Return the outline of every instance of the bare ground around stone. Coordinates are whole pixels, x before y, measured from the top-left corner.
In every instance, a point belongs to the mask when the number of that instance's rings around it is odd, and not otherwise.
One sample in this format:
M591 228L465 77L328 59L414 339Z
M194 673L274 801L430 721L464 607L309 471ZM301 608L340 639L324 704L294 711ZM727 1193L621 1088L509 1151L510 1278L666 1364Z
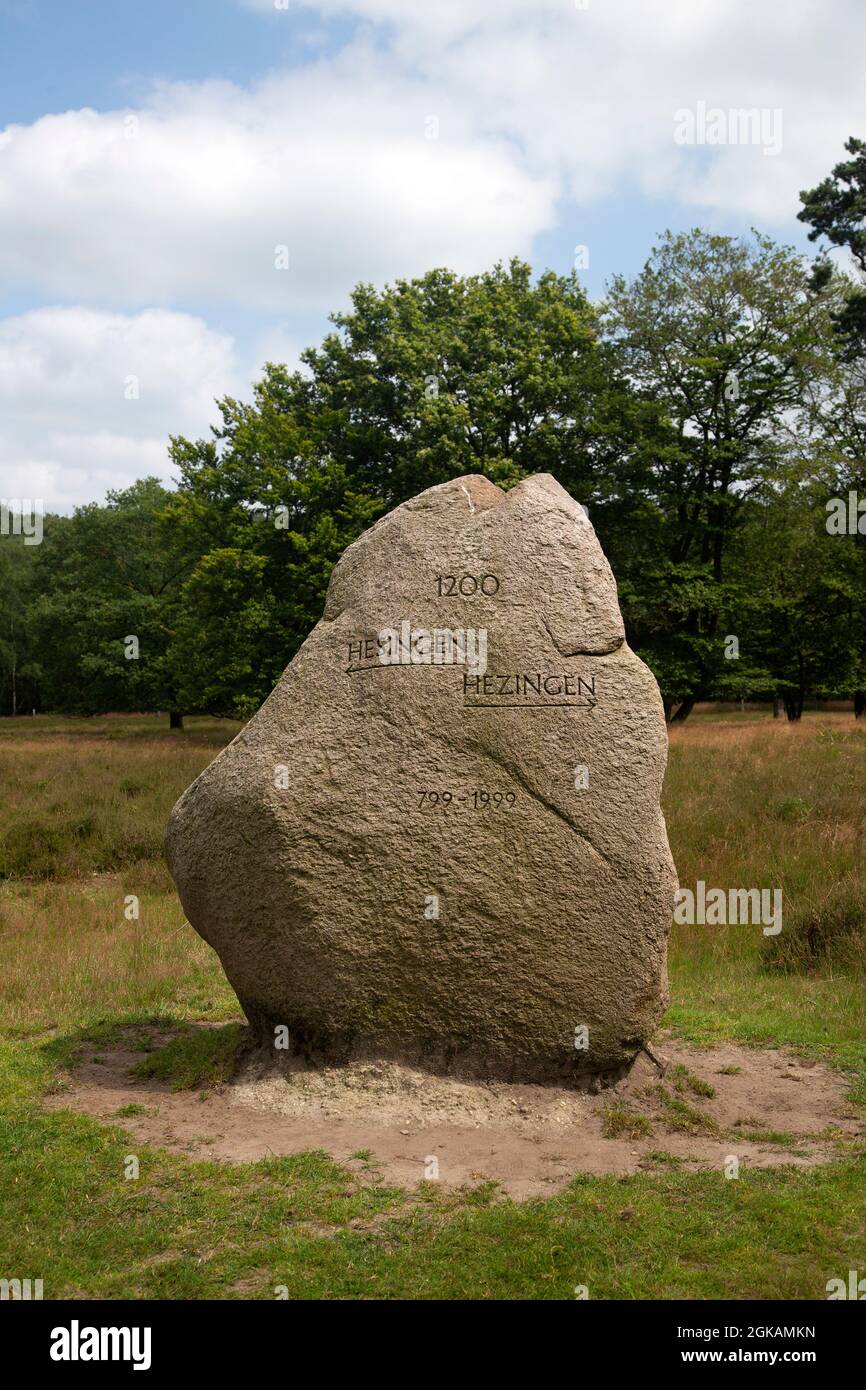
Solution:
M124 1127L133 1140L204 1159L235 1163L320 1149L369 1180L411 1187L435 1174L449 1188L494 1181L505 1195L518 1199L554 1194L580 1174L626 1174L669 1166L724 1170L733 1156L742 1166L765 1167L785 1163L805 1167L828 1161L866 1142L866 1128L846 1098L847 1082L840 1072L787 1050L748 1048L728 1041L705 1049L663 1035L653 1046L661 1067L643 1053L626 1079L594 1096L561 1087L480 1082L437 1076L398 1063L373 1061L322 1069L265 1070L257 1057L248 1057L233 1080L204 1090L174 1090L169 1082L131 1075L131 1068L155 1048L172 1040L172 1032L135 1026L112 1045L81 1044L66 1084L45 1099L49 1109L72 1109Z

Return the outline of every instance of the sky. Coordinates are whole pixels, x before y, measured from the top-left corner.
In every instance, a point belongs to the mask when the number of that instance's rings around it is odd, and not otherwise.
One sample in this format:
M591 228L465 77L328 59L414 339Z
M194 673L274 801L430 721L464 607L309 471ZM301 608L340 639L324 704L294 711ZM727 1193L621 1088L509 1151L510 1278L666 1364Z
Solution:
M850 134L866 135L866 4L858 0L300 0L0 0L0 499L39 499L45 511L66 511L151 473L171 483L168 435L204 436L219 418L213 400L225 394L247 399L267 359L296 364L302 348L318 342L359 281L381 285L440 266L475 274L517 254L539 271L577 272L595 300L613 273L637 274L665 227L746 235L752 226L805 253L815 254L797 217L799 192L829 174ZM728 113L755 110L747 129Z

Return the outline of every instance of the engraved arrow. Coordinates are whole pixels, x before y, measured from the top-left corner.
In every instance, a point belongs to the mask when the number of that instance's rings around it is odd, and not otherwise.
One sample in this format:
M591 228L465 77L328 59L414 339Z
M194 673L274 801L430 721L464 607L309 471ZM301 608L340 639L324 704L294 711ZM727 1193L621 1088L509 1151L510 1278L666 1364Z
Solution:
M594 709L598 702L597 697L588 696L583 700L561 701L550 701L539 703L523 701L511 702L464 702L463 709L516 709L531 710L557 708L585 708Z

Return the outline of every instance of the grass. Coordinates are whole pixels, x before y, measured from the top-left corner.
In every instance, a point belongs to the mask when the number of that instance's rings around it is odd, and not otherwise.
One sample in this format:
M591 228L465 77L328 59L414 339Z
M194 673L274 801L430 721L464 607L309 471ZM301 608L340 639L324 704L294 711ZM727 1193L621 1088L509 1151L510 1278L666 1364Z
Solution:
M665 809L681 884L693 887L699 878L709 886L782 888L784 928L778 939L753 934L753 942L772 957L778 943L805 934L809 928L838 919L844 927L859 903L861 925L866 904L866 879L863 874L866 828L863 788L866 784L866 729L841 716L823 716L792 726L786 724L702 724L673 731L665 793ZM866 969L866 937L859 931L856 950L840 963ZM684 928L696 940L714 929Z
M0 719L0 803L4 808L0 847L0 880L78 880L101 874L116 874L124 881L171 891L171 881L161 855L167 809L240 726L215 720L190 720L188 733L171 732L154 718L138 717L59 721L53 718Z
M866 1161L855 1153L820 1168L743 1169L737 1181L690 1169L661 1148L645 1156L650 1168L629 1179L581 1177L556 1198L522 1203L502 1199L492 1184L458 1193L427 1182L410 1191L380 1185L372 1160L351 1173L318 1152L236 1166L194 1161L142 1144L138 1180L123 1177L132 1139L121 1128L66 1111L44 1111L41 1096L62 1086L64 1069L82 1036L105 1042L146 1024L236 1020L239 1009L214 954L186 925L160 856L164 823L173 800L237 728L214 721L187 721L186 731L170 733L163 720L144 716L91 720L0 720L0 971L5 996L0 1040L0 1151L4 1156L4 1194L0 1209L0 1275L44 1278L46 1297L273 1299L284 1286L291 1298L571 1298L580 1283L596 1298L824 1298L827 1280L862 1266L866 1227ZM670 1027L695 1043L785 1044L847 1070L854 1095L866 1105L866 1002L862 915L866 733L843 715L812 715L793 728L750 712L699 717L674 731L664 799L672 845L683 885L783 888L785 930L793 947L781 961L756 927L677 927L672 938ZM140 1063L144 1071L194 1089L215 1084L231 1072L241 1032L228 1028L190 1030ZM713 1088L677 1066L658 1084L666 1129L706 1126L700 1107ZM621 1106L610 1106L605 1130L646 1138L649 1120ZM791 1135L765 1135L756 1120L737 1134L791 1148Z
M686 1161L682 1156L678 1156L664 1150L654 1150L644 1156L644 1162L675 1168L682 1167Z
M174 1090L194 1089L205 1085L214 1086L229 1080L236 1070L246 1030L242 1024L231 1024L224 1028L191 1031L176 1038L135 1065L132 1074L170 1082Z
M664 1084L657 1084L646 1088L645 1093L647 1097L660 1102L665 1127L669 1132L715 1134L719 1132L717 1124L678 1095L673 1095Z
M633 1111L622 1105L607 1107L604 1112L602 1131L605 1138L612 1138L625 1137L637 1139L651 1135L652 1131L650 1120L645 1115Z
M795 1150L798 1142L796 1137L784 1131L774 1131L746 1125L736 1128L736 1138L750 1142L768 1144L778 1147Z
M698 1044L729 1038L748 1044L790 1044L805 1055L826 1058L862 1076L866 1074L866 867L866 801L866 728L858 728L850 715L807 715L799 726L752 717L702 720L673 730L663 802L681 885L693 887L700 878L709 886L783 889L783 932L776 938L764 937L760 927L674 927L670 955L672 1005L668 1019L682 1036ZM850 915L850 898L838 886L857 884L863 907L855 933L823 932L829 948L815 955L805 947L790 949L788 969L777 969L778 943L808 938L809 927L841 910L843 921ZM808 808L808 814L789 814L794 798Z
M709 1083L698 1077L682 1064L676 1064L666 1074L667 1082L680 1094L689 1092L702 1098L713 1098L716 1093L715 1088Z
M124 891L131 884L115 878L95 881L0 885L0 977L3 981L3 1029L14 1037L86 1025L111 1017L147 1015L221 1020L238 1016L238 1004L213 951L186 925L176 896L167 892L141 890L139 919L131 921L124 916Z
M154 1149L140 1153L140 1178L123 1178L131 1139L121 1131L69 1113L40 1114L27 1106L5 1115L3 1139L10 1195L0 1211L0 1248L18 1271L44 1278L46 1298L274 1298L280 1285L294 1298L569 1299L576 1284L587 1283L592 1298L822 1298L827 1280L862 1264L864 1162L852 1160L813 1170L745 1170L736 1182L715 1173L688 1173L662 1159L659 1171L625 1179L581 1178L558 1198L522 1204L497 1200L493 1191L451 1195L428 1183L413 1194L361 1182L317 1153L233 1166L191 1162Z

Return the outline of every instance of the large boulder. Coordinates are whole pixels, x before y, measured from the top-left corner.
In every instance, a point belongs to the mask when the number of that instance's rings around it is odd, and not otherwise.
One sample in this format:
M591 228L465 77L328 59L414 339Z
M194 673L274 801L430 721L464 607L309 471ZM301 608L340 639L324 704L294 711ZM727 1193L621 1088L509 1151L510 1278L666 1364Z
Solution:
M188 919L217 952L253 1028L271 1044L281 1024L296 1051L323 1062L376 1055L479 1076L540 1081L621 1072L649 1039L666 1005L666 945L676 881L658 798L666 761L666 733L659 691L650 671L626 645L613 577L584 509L549 475L532 476L508 492L472 474L432 488L386 515L346 550L331 577L324 614L255 717L179 799L167 828L168 859Z

